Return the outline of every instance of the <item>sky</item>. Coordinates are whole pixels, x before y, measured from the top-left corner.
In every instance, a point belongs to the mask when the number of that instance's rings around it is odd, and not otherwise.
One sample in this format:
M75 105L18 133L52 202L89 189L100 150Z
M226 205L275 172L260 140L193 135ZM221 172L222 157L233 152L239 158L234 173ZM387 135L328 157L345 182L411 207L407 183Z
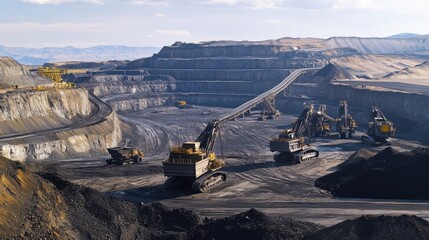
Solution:
M46 47L89 47L99 45L120 45L144 47L160 47L172 44L177 41L188 42L195 42L217 40L259 40L276 39L284 37L307 37L326 38L337 36L381 37L407 32L422 34L429 34L429 0L199 0L38 0L0 0L0 46L41 48Z

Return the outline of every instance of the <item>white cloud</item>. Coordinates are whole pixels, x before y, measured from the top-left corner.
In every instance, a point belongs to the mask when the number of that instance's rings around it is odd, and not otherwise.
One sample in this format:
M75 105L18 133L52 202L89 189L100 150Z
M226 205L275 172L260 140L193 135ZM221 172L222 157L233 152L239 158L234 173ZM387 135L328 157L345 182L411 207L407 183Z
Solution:
M155 16L158 17L165 17L166 15L162 13L156 13Z
M102 0L22 0L23 2L37 4L43 5L50 4L58 5L61 4L102 4L105 2Z
M337 0L333 7L335 9L359 9L380 10L393 11L401 13L427 13L429 10L429 1L425 0Z
M161 35L167 35L184 36L191 36L191 35L188 31L184 30L157 30L156 32Z

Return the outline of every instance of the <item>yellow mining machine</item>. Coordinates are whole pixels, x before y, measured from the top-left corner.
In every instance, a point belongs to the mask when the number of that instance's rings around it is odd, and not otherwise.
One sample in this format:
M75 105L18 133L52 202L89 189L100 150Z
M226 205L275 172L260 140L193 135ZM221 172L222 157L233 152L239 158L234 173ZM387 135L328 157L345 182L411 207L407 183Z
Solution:
M184 100L179 100L175 102L175 106L180 109L188 109L192 108L192 105L190 105Z
M309 132L309 128L314 112L314 104L310 103L306 103L303 110L291 129L288 129L280 133L278 138L275 138L270 141L270 150L277 153L274 154L274 161L281 163L300 163L307 160L318 157L320 153L316 150L311 148L309 144L306 144L304 134L312 135Z
M66 73L66 70L62 70L55 67L38 67L37 71L40 76L49 78L55 83L62 83L63 80L61 75Z
M337 120L337 124L338 138L352 138L354 134L357 127L357 123L356 122L349 113L348 105L346 100L341 100L339 106L338 111L339 117Z
M331 117L327 114L327 109L326 105L322 104L320 104L317 111L315 112L314 113L311 125L311 132L317 137L330 136L332 127L331 123L337 124L337 120Z
M196 192L204 192L221 184L226 181L227 174L218 170L225 165L224 160L217 159L213 150L216 139L219 132L219 127L222 121L216 120L212 120L207 126L203 132L199 136L195 142L186 142L181 145L183 146L173 147L170 150L169 158L163 161L164 176L170 177L165 181L165 187L170 190L172 190L184 185L192 185L192 189Z
M65 70L59 69L55 67L38 67L37 71L39 75L43 77L50 78L54 83L53 85L49 84L45 85L38 85L34 87L34 90L36 90L40 91L49 89L53 88L60 89L64 89L75 88L76 84L72 82L64 82L62 78L63 73L64 74L68 72Z
M122 165L132 163L138 163L142 162L144 155L142 151L136 148L126 147L117 147L113 148L109 148L107 149L112 158L107 160L106 161L107 164L111 164Z
M368 126L367 134L362 136L362 141L370 145L378 145L385 144L390 145L390 137L394 136L396 131L394 127L392 122L387 119L381 110L377 107L372 107L370 114L370 120Z

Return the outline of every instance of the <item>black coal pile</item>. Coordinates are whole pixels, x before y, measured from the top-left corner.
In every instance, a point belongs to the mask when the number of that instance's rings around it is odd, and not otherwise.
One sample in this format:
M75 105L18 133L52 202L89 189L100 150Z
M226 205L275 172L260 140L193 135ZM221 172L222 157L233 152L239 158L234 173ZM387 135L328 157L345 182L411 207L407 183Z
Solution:
M147 205L138 205L105 195L97 191L87 187L77 185L64 180L55 175L49 174L43 174L42 176L53 183L57 188L68 206L69 221L79 236L79 239L186 239L186 232L191 231L200 224L201 220L199 216L192 211L184 209L170 209L159 203Z
M278 218L270 217L261 212L251 208L249 211L229 217L216 220L208 220L205 224L200 226L191 234L190 239L229 239L233 240L238 239L292 239L301 239L325 227L312 223L297 221L286 218Z
M371 157L364 157L358 154L356 158L351 158L335 172L329 174L319 178L315 181L315 186L329 191L336 196L344 197L375 198L417 199L429 199L429 148L418 148L410 152L399 152L390 147L388 147Z
M46 173L40 175L54 184L62 196L68 208L68 215L69 221L79 239L300 239L323 228L323 226L311 223L282 218L272 218L254 209L247 212L230 217L216 220L207 218L203 221L200 216L191 210L181 209L170 209L159 203L137 205L132 203L120 200L114 197L105 195L93 189L77 185L64 180L53 174Z
M377 240L381 239L398 240L412 239L415 240L425 240L429 239L429 223L425 220L415 216L402 215L400 216L364 216L351 220L347 220L335 225L320 231L309 237L305 240L327 240L325 239L334 240Z
M314 74L313 79L317 82L330 82L331 80L344 79L350 79L354 77L347 71L347 70L340 66L329 63L324 67Z

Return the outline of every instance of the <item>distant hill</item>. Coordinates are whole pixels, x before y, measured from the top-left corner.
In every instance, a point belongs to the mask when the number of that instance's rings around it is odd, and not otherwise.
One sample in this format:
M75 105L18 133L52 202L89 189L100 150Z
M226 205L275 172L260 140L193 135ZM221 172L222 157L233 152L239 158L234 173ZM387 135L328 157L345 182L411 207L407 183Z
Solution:
M427 38L427 35L423 35L411 33L402 33L394 35L386 37L389 38L417 38L424 37L426 36Z
M10 47L0 46L0 56L7 56L12 57L22 64L37 65L41 65L48 62L80 61L96 61L119 60L133 60L145 57L151 56L160 50L160 48L154 47L133 47L110 45L105 45L101 46L97 46L88 48L65 47L61 48L52 47L44 48L32 48Z

